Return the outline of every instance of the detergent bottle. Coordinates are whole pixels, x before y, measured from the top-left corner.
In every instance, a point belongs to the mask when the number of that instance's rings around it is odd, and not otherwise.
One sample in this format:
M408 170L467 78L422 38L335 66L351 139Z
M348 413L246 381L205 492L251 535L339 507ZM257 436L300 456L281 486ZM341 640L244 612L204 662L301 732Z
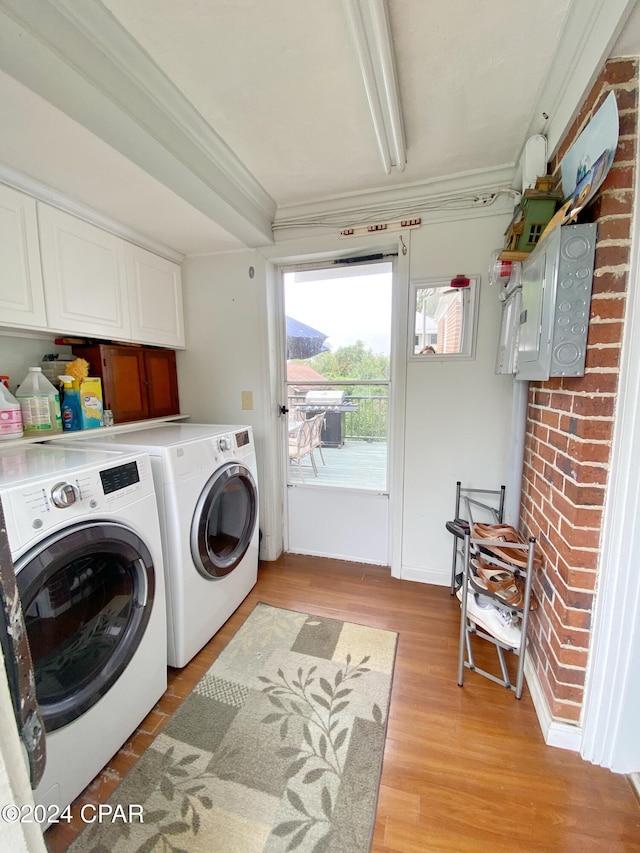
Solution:
M63 397L61 405L61 409L62 425L63 431L72 431L82 429L82 423L80 405L80 392L74 385L74 381L73 377L66 375L60 375L59 379L63 387Z
M30 367L27 376L18 388L15 395L20 404L24 431L26 436L44 436L61 432L62 428L59 393L56 389L43 374L41 367Z
M21 406L2 381L0 384L0 440L5 440L19 438L23 436L23 430L21 410Z

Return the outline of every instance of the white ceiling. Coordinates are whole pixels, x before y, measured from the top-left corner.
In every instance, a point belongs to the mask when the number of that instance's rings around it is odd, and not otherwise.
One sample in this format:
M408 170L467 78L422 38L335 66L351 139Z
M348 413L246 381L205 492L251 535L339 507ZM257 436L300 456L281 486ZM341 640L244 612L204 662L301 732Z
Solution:
M333 198L338 206L378 191L418 193L444 177L512 169L530 130L540 123L540 99L570 37L577 7L588 0L538 0L534 5L512 0L427 2L423 0L388 0L407 144L407 170L385 175L379 161L367 102L340 0L102 0L0 0L0 106L0 162L185 254L225 251L268 242L271 220ZM622 10L616 37L633 3L615 0Z

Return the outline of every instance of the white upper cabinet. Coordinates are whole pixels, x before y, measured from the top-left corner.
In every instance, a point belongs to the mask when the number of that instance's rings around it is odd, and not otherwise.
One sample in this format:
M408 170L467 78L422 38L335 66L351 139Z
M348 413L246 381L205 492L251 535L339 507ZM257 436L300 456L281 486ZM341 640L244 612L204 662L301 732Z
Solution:
M55 208L38 202L38 218L47 320L48 327L53 331L110 339L131 340L131 330L125 266L124 241L116 236Z
M35 199L6 186L0 185L0 325L24 328L45 329L47 325L39 249Z
M172 348L185 348L185 340L182 302L181 271L178 265L137 246L127 243L125 247L125 251L131 322L131 337L135 342L160 345Z

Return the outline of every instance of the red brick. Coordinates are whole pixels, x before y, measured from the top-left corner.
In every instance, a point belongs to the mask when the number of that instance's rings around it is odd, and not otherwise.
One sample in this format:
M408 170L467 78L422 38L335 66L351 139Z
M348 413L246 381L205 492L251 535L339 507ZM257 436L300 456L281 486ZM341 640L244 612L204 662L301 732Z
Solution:
M566 475L577 479L577 474L579 466L577 462L564 454L556 453L556 466Z
M534 388L532 393L533 399L532 405L545 407L549 406L551 399L551 395L548 391L538 388Z
M555 430L549 430L548 443L557 449L563 452L567 452L569 440L567 436Z
M541 425L537 424L533 424L533 428L532 435L537 439L545 443L549 443L549 430L545 427Z
M604 486L608 479L608 469L602 465L598 465L578 463L575 463L573 478L576 482L585 485L597 485Z
M591 614L589 610L575 609L568 608L557 594L554 598L553 606L557 617L564 629L569 629L573 628L589 632L591 628Z
M555 635L560 645L572 648L585 649L589 649L589 636L588 632L582 631L564 626L553 609L549 607L549 611L545 610L539 617L542 621L546 620L549 625L550 637ZM539 613L539 611L534 612Z
M628 245L621 246L613 245L608 245L604 246L596 246L595 259L595 268L608 267L628 266L630 253Z
M604 464L609 462L611 450L607 443L595 443L591 441L578 441L572 438L568 440L566 451L568 456L580 462L590 462Z
M611 439L613 430L613 419L582 418L570 417L571 425L567 431L579 438L594 441L608 441Z
M556 662L561 663L567 666L586 667L588 660L588 652L584 649L577 649L560 645L556 635L552 633L549 643L554 659L554 666Z
M586 373L584 377L573 380L576 392L582 392L590 394L616 394L618 385L618 376L617 372L598 372L592 371Z
M556 700L556 703L563 700L580 705L583 699L583 688L575 685L567 685L560 683L555 679L553 681L554 696ZM562 708L567 707L563 705Z
M628 271L626 267L620 267L614 271L610 270L596 270L592 282L592 295L597 297L604 294L613 294L623 296L627 289ZM592 306L590 316L597 316Z
M587 550L581 542L579 546L567 543L558 531L550 531L549 538L558 555L557 567L559 576L568 584L568 580L569 574L572 568L578 568L595 571L598 564L598 552L594 550Z
M638 106L638 90L634 88L632 89L620 89L616 90L616 98L619 111L623 111L636 110ZM620 153L619 146L616 154L616 158Z
M631 236L631 218L627 216L620 216L608 218L598 223L598 241L623 240L630 240Z
M552 464L555 463L556 455L557 455L555 449L546 444L542 444L537 451L537 455L541 457L544 461Z
M614 162L605 180L602 185L600 192L605 192L609 190L626 190L634 187L634 166L625 163L618 165ZM600 240L602 235L598 234Z
M618 344L622 341L623 323L616 320L615 321L605 322L592 321L589 326L587 340L587 346L592 347L598 344Z
M636 133L637 123L637 113L633 110L619 113L619 135L624 137L633 135Z
M586 352L585 365L585 369L600 368L619 368L620 354L619 346L612 345L608 346L588 347Z
M572 395L564 392L555 392L550 395L550 401L549 405L553 409L565 411L571 411Z
M547 464L546 463L543 467L542 475L545 482L558 489L562 489L564 481L563 475L555 468Z
M540 418L541 422L550 428L555 430L558 429L560 420L558 413L544 408L541 412Z
M616 158L623 162L635 163L636 158L637 138L635 134L623 139L619 138L616 153ZM601 234L601 222L598 228L598 233ZM634 96L636 96L636 92L634 92Z
M595 528L600 526L602 519L602 509L582 506L576 506L562 495L556 494L553 504L567 522L578 527Z
M598 276L598 284L602 286L599 294L592 295L591 306L591 319L612 320L621 320L624 318L626 309L626 298L623 293L612 298L608 298L601 295L612 292L610 285L614 284L617 288L622 279L622 284L623 292L626 288L627 274L623 273L617 276L608 273ZM594 287L596 282L594 278Z
M542 508L543 514L551 529L557 530L559 526L561 518L560 514L549 501L544 501Z
M563 594L565 599L564 603L569 614L576 613L579 620L583 619L585 614L589 614L589 622L591 618L591 613L593 606L593 591L588 591L578 590L567 588Z
M609 84L614 86L634 81L638 71L638 64L637 59L624 57L610 59L603 68L603 80Z
M550 705L552 716L557 720L561 722L566 722L572 724L578 724L581 719L581 705L570 704L559 701L553 701Z
M563 518L559 526L560 534L570 547L586 549L599 549L601 531L599 525L592 527L577 526Z
M554 675L558 682L564 685L572 685L584 687L585 679L585 673L584 669L564 666L554 667Z
M614 412L614 398L601 396L589 396L573 395L573 413L582 417L612 417Z
M581 486L575 483L570 480L566 480L564 486L564 492L568 500L577 506L604 506L604 502L605 490L596 486Z
M631 216L633 212L634 192L631 190L611 190L606 192L601 190L594 201L587 208L593 220L598 220L603 217L615 215L627 215Z

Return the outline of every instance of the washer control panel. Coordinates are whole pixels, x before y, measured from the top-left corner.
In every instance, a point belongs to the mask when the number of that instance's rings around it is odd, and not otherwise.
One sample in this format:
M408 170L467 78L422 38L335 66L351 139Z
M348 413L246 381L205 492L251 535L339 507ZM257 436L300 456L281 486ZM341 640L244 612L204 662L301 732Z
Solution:
M1 487L0 491L11 549L15 551L32 540L35 536L64 524L71 524L83 518L98 514L106 516L154 492L149 456L142 454L134 458L128 455L121 461L68 471L61 470L53 477L31 477L22 483L18 482L9 487Z

